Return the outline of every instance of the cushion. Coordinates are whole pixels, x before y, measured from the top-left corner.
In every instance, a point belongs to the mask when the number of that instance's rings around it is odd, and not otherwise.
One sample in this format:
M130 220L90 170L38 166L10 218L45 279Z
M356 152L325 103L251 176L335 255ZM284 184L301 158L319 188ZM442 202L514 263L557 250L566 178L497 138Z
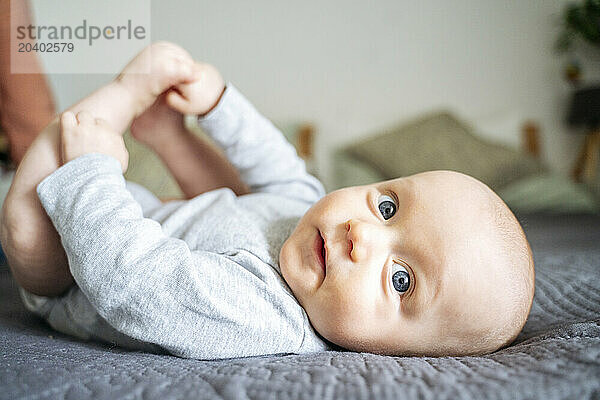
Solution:
M546 174L535 174L518 180L509 184L500 190L498 194L513 211L524 213L541 212L557 214L562 213L600 213L600 204L591 191L584 184L576 183L565 177L552 173Z
M390 128L355 144L348 148L350 154L374 166L387 180L430 170L451 170L461 172L477 178L496 190L518 179L544 170L542 164L533 158L508 147L485 140L475 135L470 127L445 110L430 114L402 125Z
M351 186L357 186L370 184L384 180L384 178L380 172L367 163L352 156L344 149L338 149L332 152L332 181L326 185L326 189L329 191Z

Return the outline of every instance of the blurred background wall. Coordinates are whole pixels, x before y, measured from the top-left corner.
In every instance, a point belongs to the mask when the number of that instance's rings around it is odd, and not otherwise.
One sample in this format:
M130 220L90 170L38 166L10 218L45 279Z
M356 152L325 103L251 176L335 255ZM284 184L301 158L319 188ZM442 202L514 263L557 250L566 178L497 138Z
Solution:
M561 0L458 0L450 2L442 0L422 2L387 0L372 2L355 2L339 0L290 2L261 0L243 1L153 0L152 5L151 40L169 40L182 45L196 58L213 64L250 99L263 114L275 121L305 120L314 122L317 128L316 160L322 179L327 183L330 167L329 152L338 146L424 112L447 107L470 122L499 127L487 133L501 142L518 145L518 131L506 127L518 126L525 118L537 121L541 128L543 158L553 170L567 175L583 137L569 134L564 120L571 87L563 78L564 59L552 50L559 28L559 16L567 1ZM68 75L52 74L50 78L58 109L62 110L110 79L108 75ZM584 79L598 80L600 72L600 54L583 59ZM43 12L38 2L33 13Z

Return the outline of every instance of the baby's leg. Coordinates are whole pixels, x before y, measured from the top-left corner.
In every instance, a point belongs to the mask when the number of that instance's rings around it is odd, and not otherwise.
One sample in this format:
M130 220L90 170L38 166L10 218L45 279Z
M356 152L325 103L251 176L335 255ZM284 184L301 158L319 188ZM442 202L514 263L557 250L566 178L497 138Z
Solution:
M56 118L34 140L17 169L13 181L2 208L0 231L0 241L15 279L25 289L35 294L50 296L60 294L74 282L69 270L65 253L61 245L59 236L42 207L36 192L36 186L47 176L57 169L61 163L59 122ZM104 118L112 115L111 123L122 128L133 116L132 105L121 89L113 84L109 84L70 109L76 112L82 109L103 109Z
M186 198L190 199L202 193L222 187L229 187L238 195L249 193L249 189L241 179L237 170L215 146L188 130L184 127L183 115L169 107L165 101L165 96L160 96L155 104L134 121L131 127L132 136L151 148L163 161L179 185Z
M38 135L26 153L16 172L10 189L4 202L0 216L0 241L15 279L25 289L35 294L47 296L59 295L74 283L68 267L66 256L60 242L60 238L37 197L36 186L61 165L59 126L58 117ZM167 88L188 79L191 70L182 63L176 62L157 67L152 66L152 75L130 75L126 73L128 68L139 67L136 63L148 48L131 62L120 77L68 109L76 113L82 110L93 110L94 116L105 119L117 132L123 132L133 119L153 103L157 95ZM164 53L164 47L156 50L156 54Z

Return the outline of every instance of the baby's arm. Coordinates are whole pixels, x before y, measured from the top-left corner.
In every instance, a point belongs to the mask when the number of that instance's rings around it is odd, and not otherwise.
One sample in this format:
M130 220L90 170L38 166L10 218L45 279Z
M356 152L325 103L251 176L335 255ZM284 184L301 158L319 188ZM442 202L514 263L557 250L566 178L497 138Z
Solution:
M297 154L294 148L274 125L259 113L232 85L228 85L215 108L207 112L205 99L219 92L219 86L194 81L176 86L178 90L171 92L167 98L168 104L183 113L200 115L199 123L203 130L212 137L223 150L228 159L238 170L242 179L249 187L252 192L268 192L312 203L325 194L322 184L314 177L306 172L304 161ZM207 81L217 81L220 76L214 69L207 71Z
M237 170L216 147L200 136L186 129L183 114L169 107L165 100L166 94L160 96L154 104L139 117L134 120L131 129L132 136L152 149L162 160L179 185L186 198L190 199L202 193L223 187L230 187L238 196L249 192L247 187L240 178Z

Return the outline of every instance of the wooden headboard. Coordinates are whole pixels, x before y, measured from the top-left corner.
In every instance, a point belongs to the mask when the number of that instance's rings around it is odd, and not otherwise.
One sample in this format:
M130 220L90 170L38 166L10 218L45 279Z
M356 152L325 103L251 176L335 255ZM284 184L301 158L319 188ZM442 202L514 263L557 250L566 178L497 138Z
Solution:
M540 133L539 125L535 122L530 120L525 122L522 126L521 131L521 135L522 147L524 152L531 155L537 159L539 159L541 154L540 139Z

